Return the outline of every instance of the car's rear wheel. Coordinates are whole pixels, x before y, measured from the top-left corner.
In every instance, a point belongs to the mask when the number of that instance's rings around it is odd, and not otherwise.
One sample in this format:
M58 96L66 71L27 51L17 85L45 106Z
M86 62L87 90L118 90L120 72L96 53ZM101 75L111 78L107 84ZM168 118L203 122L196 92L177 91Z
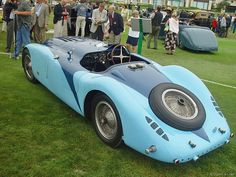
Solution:
M186 131L192 131L201 128L205 120L206 116L205 110L202 104L198 98L191 92L183 87L182 86L170 83L164 83L155 87L151 92L149 96L149 103L152 110L157 116L159 118L164 122L169 125L175 128Z
M122 127L119 114L115 106L115 105L109 97L104 94L97 94L92 101L91 114L92 119L95 130L100 139L107 144L112 147L116 147L120 145L122 141Z
M37 83L38 82L33 73L32 64L31 57L29 52L28 49L24 49L22 55L22 64L26 78L31 82L33 83Z

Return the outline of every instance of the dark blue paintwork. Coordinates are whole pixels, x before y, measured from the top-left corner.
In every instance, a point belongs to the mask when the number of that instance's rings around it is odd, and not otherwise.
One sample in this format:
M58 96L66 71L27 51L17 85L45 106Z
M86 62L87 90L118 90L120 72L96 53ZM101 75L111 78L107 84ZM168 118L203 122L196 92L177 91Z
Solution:
M122 83L132 88L146 97L148 97L150 93L153 88L161 83L169 83L170 81L169 79L156 69L153 68L151 64L147 64L143 63L145 67L136 69L132 69L128 68L129 64L118 65L114 67L107 71L106 75L113 78Z

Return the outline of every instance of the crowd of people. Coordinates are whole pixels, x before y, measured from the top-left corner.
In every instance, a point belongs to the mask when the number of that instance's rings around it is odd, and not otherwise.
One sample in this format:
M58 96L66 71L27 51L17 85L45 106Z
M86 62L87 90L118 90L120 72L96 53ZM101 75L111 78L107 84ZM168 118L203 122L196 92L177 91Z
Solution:
M220 37L227 37L228 35L229 29L231 29L233 33L235 33L236 27L236 14L230 13L219 13L217 16L216 13L215 13L203 11L203 13L204 17L195 18L196 14L192 13L189 13L183 10L183 11L180 12L179 17L180 20L184 21L189 24L193 24L201 26L204 26L209 28L214 32Z
M53 12L54 37L59 37L71 35L80 36L82 37L87 36L101 41L106 40L110 44L120 44L122 34L125 30L125 26L127 25L129 30L126 45L131 52L136 52L139 38L139 32L132 29L131 24L131 19L140 17L151 18L152 31L147 38L147 48L150 49L151 40L154 39L154 49L158 49L157 42L158 36L161 28L161 24L165 23L165 29L166 37L164 42L164 46L167 54L173 54L175 51L179 29L179 23L178 14L170 8L167 7L165 17L160 7L142 12L138 4L133 11L132 7L132 3L119 7L119 14L116 10L117 7L114 4L110 5L108 1L92 3L85 0L75 1L77 0L71 1L69 6L66 0L62 0L52 8L48 4L48 0L38 0L34 3L29 0L7 0L3 7L4 16L3 17L6 24L7 33L6 44L6 51L7 53L11 52L14 36L15 34L15 45L13 55L14 58L18 58L22 45L26 45L30 43L32 38L36 43L42 43L45 39L47 29L48 31L49 18L49 14ZM218 17L216 22L213 18L211 27L213 31L219 31L220 36L226 35L232 20L232 26L233 32L235 32L236 24L236 18L230 18L230 24L227 16L223 14L222 18Z
M223 13L221 14L220 14L215 18L212 19L211 28L213 32L218 33L219 36L222 37L227 37L228 35L229 30L231 27L232 32L235 33L236 27L236 15L233 16L233 15Z

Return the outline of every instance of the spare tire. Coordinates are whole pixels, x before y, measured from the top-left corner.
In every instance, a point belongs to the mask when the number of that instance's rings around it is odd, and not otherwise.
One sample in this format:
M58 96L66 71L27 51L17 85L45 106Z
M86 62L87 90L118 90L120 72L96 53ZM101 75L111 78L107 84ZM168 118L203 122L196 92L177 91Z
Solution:
M198 98L191 92L185 88L179 85L171 83L163 83L153 88L149 96L149 103L152 110L157 117L170 126L180 130L189 131L197 130L201 128L206 118L205 110L202 104Z

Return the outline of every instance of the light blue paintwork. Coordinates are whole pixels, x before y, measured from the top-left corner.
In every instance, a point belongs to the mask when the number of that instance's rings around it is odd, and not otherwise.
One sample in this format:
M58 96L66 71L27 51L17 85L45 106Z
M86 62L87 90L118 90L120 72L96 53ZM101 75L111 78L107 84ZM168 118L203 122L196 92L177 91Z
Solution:
M190 131L184 131L173 128L162 121L153 113L149 105L148 98L134 89L114 78L109 76L106 72L97 73L81 68L73 74L73 83L75 87L75 92L78 97L78 104L60 63L58 59L54 59L55 55L59 56L61 60L63 59L68 63L67 68L74 67L74 63L67 60L68 56L66 52L71 48L63 48L53 46L49 47L45 45L35 44L30 44L26 46L30 52L32 63L33 72L35 77L52 92L77 112L84 116L84 102L87 94L95 90L105 93L115 104L120 116L123 130L123 140L125 144L139 152L155 159L166 162L173 163L176 158L183 162L191 161L195 156L201 156L223 145L230 138L230 130L225 118L220 116L212 102L211 98L211 94L202 81L195 75L185 68L178 66L162 66L150 60L135 54L132 54L151 64L145 64L146 69L150 66L156 68L157 71L161 73L171 82L182 86L191 91L202 103L206 112L206 120L202 127L209 139L209 142ZM153 145L157 147L157 152L145 154L145 149ZM156 132L156 130L161 127L164 132L160 137ZM150 125L154 122L160 126L154 130ZM227 131L222 135L218 130L219 127ZM190 141L197 145L195 148L190 147L189 142ZM165 133L168 136L169 142L162 138ZM152 123L148 123L145 117L152 119ZM145 85L147 78L136 78L143 79ZM128 63L123 63L124 67L127 67ZM116 70L115 66L111 69ZM145 73L145 69L142 71Z

